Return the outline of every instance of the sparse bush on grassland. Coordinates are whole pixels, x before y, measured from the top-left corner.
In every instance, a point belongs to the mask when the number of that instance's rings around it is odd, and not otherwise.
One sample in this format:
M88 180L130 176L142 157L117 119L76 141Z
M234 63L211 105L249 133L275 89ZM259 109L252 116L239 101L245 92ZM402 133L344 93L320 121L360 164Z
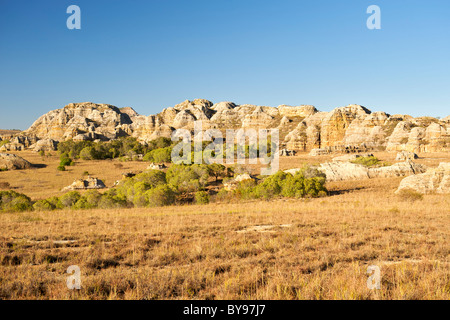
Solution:
M204 191L199 191L195 193L195 202L198 204L205 204L209 203L210 199L208 192Z
M207 165L177 165L173 164L166 172L158 170L147 170L131 178L124 179L117 187L107 191L102 194L96 190L90 190L82 194L77 191L71 191L59 197L55 196L47 199L39 200L34 203L26 196L12 192L2 192L1 211L23 211L27 210L46 211L58 209L81 209L135 207L151 207L171 205L178 201L185 201L193 196L196 203L205 204L210 202L210 195L205 189L210 178L224 176L227 172L224 166L215 164ZM228 192L223 189L213 198L219 200L230 199L230 197L238 199L270 199L274 197L290 197L294 198L309 197L317 197L325 195L327 191L324 186L325 180L324 174L310 167L305 167L294 175L280 171L273 175L266 177L259 183L252 179L241 181L237 186L236 190Z
M0 182L0 188L2 189L6 189L10 188L10 183L8 182Z
M258 184L252 180L245 180L239 183L235 193L244 199L256 199L261 198L266 199L270 199L274 197L279 196L294 198L326 196L327 192L325 185L325 175L314 168L306 167L294 174L294 175L280 171L273 175L266 177L263 181Z
M0 191L0 211L7 212L18 212L32 210L33 208L31 199L27 196L23 194L12 191Z
M177 165L173 164L167 171L167 183L175 188L181 192L194 192L204 188L208 180L209 176L208 169L206 165L197 165L199 164L191 165Z
M413 202L419 200L423 200L423 196L422 194L411 189L402 189L398 194L401 200L406 201L411 201Z

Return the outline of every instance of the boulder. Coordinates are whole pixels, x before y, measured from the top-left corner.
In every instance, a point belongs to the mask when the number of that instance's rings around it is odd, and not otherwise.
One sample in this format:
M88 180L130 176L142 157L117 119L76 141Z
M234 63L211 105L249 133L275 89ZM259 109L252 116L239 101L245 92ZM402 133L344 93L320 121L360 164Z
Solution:
M279 155L282 156L294 156L296 155L296 151L294 150L282 149L279 151Z
M167 168L168 167L164 164L157 164L151 163L147 168L147 170L162 170Z
M89 178L75 180L71 185L66 187L61 190L63 191L82 190L95 189L101 189L106 188L105 184L99 179L91 177L87 177Z
M58 142L55 141L51 139L42 139L32 146L31 145L32 149L36 152L43 151L56 151L57 149Z
M4 153L0 153L0 170L14 170L27 169L32 167L32 164L26 160L16 155L12 154Z
M370 153L365 153L367 154L348 154L336 157L333 158L332 161L337 161L350 162L356 160L357 158L364 157L373 157L374 155Z
M329 154L329 150L325 149L312 149L309 154L311 156L318 156L327 155Z
M413 152L407 151L402 151L398 153L397 154L395 161L400 161L411 160L418 159L418 155Z
M369 178L375 178L396 177L400 177L418 174L423 173L427 170L427 167L409 160L405 161L406 162L397 163L391 166L387 166L374 168L369 168L368 170Z
M0 151L21 151L25 150L25 145L24 145L20 143L14 142L10 142L12 143L7 143L3 145L0 147Z
M369 168L363 165L340 161L333 161L320 164L317 169L325 174L327 181L363 180L362 179L378 178L399 177L422 173L426 171L426 167L422 165L410 161L399 163L389 166L374 168ZM299 168L286 170L283 172L294 174L301 169Z
M450 162L439 163L441 164L436 168L434 169L429 169L424 173L412 176L407 177L402 180L396 193L399 193L403 190L413 190L420 193L425 194L433 193L446 194L450 193Z
M237 187L238 183L247 180L257 180L256 178L247 173L242 174L238 175L235 178L226 182L224 182L224 189L228 191L234 190Z
M355 180L368 179L369 177L368 168L364 166L359 164L355 164L348 162L329 162L321 164L318 168L318 170L326 174L326 181L332 181Z

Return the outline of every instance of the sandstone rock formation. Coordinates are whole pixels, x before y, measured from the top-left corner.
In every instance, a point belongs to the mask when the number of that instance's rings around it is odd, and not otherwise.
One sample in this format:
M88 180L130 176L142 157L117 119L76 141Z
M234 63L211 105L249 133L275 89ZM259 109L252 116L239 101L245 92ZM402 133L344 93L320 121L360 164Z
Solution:
M422 152L450 152L450 124L449 117L440 120L428 117L415 118L405 115L390 115L384 112L373 112L360 105L351 105L337 108L329 112L319 112L315 107L307 105L295 106L281 105L277 107L261 106L246 104L238 105L232 102L213 103L204 99L196 99L192 101L187 100L172 107L165 108L158 114L147 116L139 115L130 107L120 109L111 105L87 102L83 103L72 103L61 109L54 110L40 117L29 129L14 136L15 140L3 146L3 150L22 150L36 144L37 140L51 139L57 142L73 139L77 141L92 140L108 140L126 136L136 137L144 143L159 137L170 137L174 129L186 129L192 133L195 121L202 121L203 130L218 129L224 134L226 129L266 129L279 128L281 148L299 151L309 151L313 149L322 149L331 152L358 153L380 150Z
M350 162L356 160L357 158L364 157L373 157L374 155L370 153L366 153L368 154L348 154L336 157L333 158L332 161L337 161Z
M296 151L295 150L281 149L279 152L279 156L294 156L296 155Z
M418 159L418 155L413 152L407 151L402 151L398 153L397 154L395 161L400 161L411 160Z
M35 152L44 151L53 151L57 150L57 148L58 142L51 139L44 139L37 141L35 145L30 146Z
M369 176L369 172L368 168L362 165L350 163L351 162L328 162L320 165L317 169L322 172L325 173L327 182L328 181L358 180L371 178Z
M362 165L349 162L334 161L320 164L317 169L325 174L327 181L334 181L357 180L376 178L399 177L422 173L426 171L426 167L422 165L409 161L398 163L391 166L369 168ZM289 170L285 170L284 172L293 174L302 169L291 169Z
M52 139L56 141L63 141L74 138L78 136L78 139L103 139L107 140L127 135L126 132L128 128L133 122L129 115L130 111L126 109L126 113L122 113L117 107L105 104L98 104L88 102L84 103L72 103L66 106L63 109L53 110L37 119L30 128L22 133L26 135L34 135L39 139Z
M317 156L328 155L330 153L329 150L325 149L312 149L309 154L311 156Z
M224 187L225 190L230 191L235 189L239 183L240 182L247 180L252 180L256 181L256 178L247 173L242 174L238 175L237 176L230 180L223 183Z
M14 170L27 169L32 167L32 164L26 160L16 155L12 154L4 153L0 153L0 170Z
M375 178L396 177L400 177L418 174L423 173L427 170L427 167L409 160L395 164L394 165L381 167L369 168L368 170L369 178Z
M168 167L164 164L158 164L150 163L150 164L147 168L147 170L162 170L167 168Z
M435 193L450 193L450 163L449 162L445 163L441 163L437 168L428 170L424 173L412 176L407 177L401 181L400 185L396 192L399 193L403 190L413 190L420 193L424 194Z
M63 191L84 190L93 189L99 189L106 188L105 184L99 179L91 177L87 177L89 178L75 180L71 185L66 187L61 190Z

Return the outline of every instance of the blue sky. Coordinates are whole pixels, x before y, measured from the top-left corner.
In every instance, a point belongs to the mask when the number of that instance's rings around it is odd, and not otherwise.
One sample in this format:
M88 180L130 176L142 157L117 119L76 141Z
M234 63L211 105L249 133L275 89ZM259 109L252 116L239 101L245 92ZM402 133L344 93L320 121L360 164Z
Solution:
M267 1L263 0L132 0L46 0L40 1L0 0L0 127L25 129L42 114L72 102L108 103L120 107L131 106L139 113L149 115L187 99L204 98L214 102L227 101L273 106L311 104L324 111L349 104L361 104L374 111L409 114L416 116L445 116L450 114L450 0L370 0ZM73 3L81 8L81 30L68 30L66 8ZM368 30L366 8L373 3L381 8L381 30Z

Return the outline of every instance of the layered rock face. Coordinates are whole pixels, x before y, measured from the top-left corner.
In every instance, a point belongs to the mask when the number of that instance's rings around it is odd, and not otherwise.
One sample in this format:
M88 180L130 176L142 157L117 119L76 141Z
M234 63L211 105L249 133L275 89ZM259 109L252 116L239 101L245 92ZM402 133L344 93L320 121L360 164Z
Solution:
M38 148L53 149L51 140L58 142L72 139L77 141L84 140L109 140L124 136L133 136L144 142L161 137L170 137L174 129L188 129L192 134L195 121L201 120L203 129L218 129L224 134L226 129L265 129L278 128L281 146L289 150L308 151L315 149L323 149L327 153L335 151L348 153L380 150L422 152L441 152L450 151L450 122L449 117L440 120L426 117L418 118L402 115L390 115L383 112L372 112L361 105L353 105L337 108L329 112L319 112L315 107L307 105L295 106L281 105L277 107L260 106L244 104L239 106L232 102L221 102L214 104L208 100L197 99L192 101L187 100L173 107L167 108L155 115L145 116L137 114L132 108L118 108L107 104L83 103L72 103L61 109L51 111L41 117L27 130L17 135L14 140L2 147L6 150L20 150L33 145ZM37 141L47 139L45 143L36 144Z
M105 104L96 104L88 102L84 103L72 103L66 106L63 109L53 110L37 119L30 128L22 133L26 136L31 135L35 136L39 139L51 139L57 141L64 141L69 139L80 140L89 140L100 139L107 140L122 136L128 135L129 127L133 122L129 114L129 110L122 112L116 107Z
M423 173L428 169L425 166L409 161L398 163L391 166L369 168L362 165L344 161L341 161L337 161L321 163L317 168L317 169L325 174L327 181L336 181L357 180L378 178L401 177ZM284 171L293 174L302 169L291 169Z

